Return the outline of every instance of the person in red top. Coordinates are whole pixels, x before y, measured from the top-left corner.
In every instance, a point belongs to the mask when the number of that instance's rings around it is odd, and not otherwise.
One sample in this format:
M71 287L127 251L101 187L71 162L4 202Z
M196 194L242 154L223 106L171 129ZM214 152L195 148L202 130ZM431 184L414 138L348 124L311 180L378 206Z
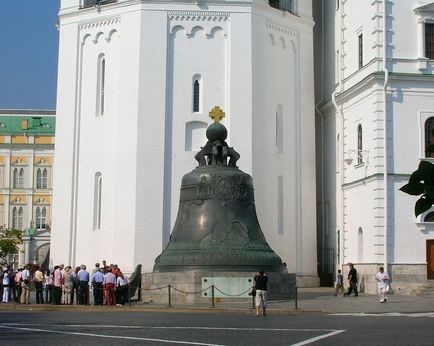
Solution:
M115 305L116 303L115 294L116 280L116 276L112 273L112 269L110 268L109 267L107 272L104 276L103 285L105 292L105 299L106 305Z

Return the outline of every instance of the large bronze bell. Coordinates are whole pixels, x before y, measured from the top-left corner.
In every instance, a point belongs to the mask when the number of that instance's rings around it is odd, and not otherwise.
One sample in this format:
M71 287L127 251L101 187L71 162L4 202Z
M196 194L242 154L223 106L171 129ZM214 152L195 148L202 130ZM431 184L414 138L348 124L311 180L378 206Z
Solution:
M221 123L215 122L206 130L207 143L195 157L199 164L194 170L184 176L182 181L178 214L168 245L156 259L153 272L201 271L206 272L256 272L259 268L269 272L284 272L285 268L281 260L268 245L260 227L255 209L253 181L251 176L243 172L235 165L240 156L233 148L229 147L225 141L227 137L227 130Z

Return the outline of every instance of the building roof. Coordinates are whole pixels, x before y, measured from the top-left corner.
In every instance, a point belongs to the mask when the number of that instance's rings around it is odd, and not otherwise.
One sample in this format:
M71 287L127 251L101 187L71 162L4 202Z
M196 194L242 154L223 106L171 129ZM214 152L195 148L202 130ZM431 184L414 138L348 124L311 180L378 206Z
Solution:
M55 112L51 111L23 110L25 111L13 110L0 110L0 135L8 135L25 133L29 135L55 135Z

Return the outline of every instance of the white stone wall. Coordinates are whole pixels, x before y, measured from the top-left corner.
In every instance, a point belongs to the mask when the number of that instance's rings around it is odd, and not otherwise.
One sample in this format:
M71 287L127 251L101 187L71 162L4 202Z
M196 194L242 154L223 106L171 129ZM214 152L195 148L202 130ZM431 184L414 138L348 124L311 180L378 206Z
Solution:
M318 18L317 39L325 38L324 45L317 44L317 66L317 76L323 81L322 90L316 92L319 107L317 129L325 146L324 150L317 142L317 154L325 165L318 169L325 172L325 178L317 181L323 186L318 189L319 201L330 205L331 216L320 217L320 227L325 222L333 232L323 243L333 246L342 257L336 259L337 263L355 262L362 269L363 275L369 276L369 271L387 262L400 292L409 292L426 278L426 239L433 239L432 226L415 218L413 213L415 198L403 193L398 189L406 183L411 172L416 169L423 154L424 120L430 116L433 106L431 77L432 61L420 62L423 52L422 20L429 20L430 11L414 10L423 3L418 1L396 2L387 1L387 31L386 40L387 66L390 72L387 90L387 108L388 210L388 236L386 240L384 227L385 221L384 178L384 120L383 27L383 1L364 2L342 1L340 10L333 13L332 5L327 5L324 10L326 17ZM350 166L343 162L357 146L357 124L363 126L363 149L369 160L361 165L355 164L356 156ZM362 31L364 36L363 67L358 69L358 58L357 35ZM332 58L331 48L326 48L324 56L319 48L325 45L341 52L340 59ZM340 67L333 82L329 70ZM363 229L363 246L359 243L358 228ZM410 284L413 268L418 268L414 283ZM337 231L341 234L340 250L338 248ZM367 290L375 291L375 285L368 283ZM319 3L315 13L321 13L322 9ZM386 241L388 256L384 259ZM361 246L364 250L360 259Z
M78 1L63 0L60 15L60 34L58 100L58 119L56 157L60 162L56 168L54 226L58 231L53 243L52 257L55 263L64 262L92 264L103 259L118 264L124 271L132 271L136 264L141 263L144 271L152 270L154 260L167 243L176 217L181 177L197 165L194 155L198 147L205 144L205 127L211 123L207 113L215 106L219 106L227 113L223 121L229 132L228 143L240 153L239 168L254 176L258 216L266 237L272 247L288 265L288 270L302 276L316 276L315 197L314 142L311 132L314 127L312 31L311 4L297 1L298 16L271 8L264 0L230 3L163 3L143 2L133 4L123 1L110 5L78 10ZM102 51L106 57L107 102L105 115L97 116L97 58ZM101 172L103 177L102 225L100 230L93 231L94 179L95 172ZM192 112L192 81L198 75L201 82L200 112ZM276 146L276 111L280 111L279 142ZM278 203L283 204L278 213Z

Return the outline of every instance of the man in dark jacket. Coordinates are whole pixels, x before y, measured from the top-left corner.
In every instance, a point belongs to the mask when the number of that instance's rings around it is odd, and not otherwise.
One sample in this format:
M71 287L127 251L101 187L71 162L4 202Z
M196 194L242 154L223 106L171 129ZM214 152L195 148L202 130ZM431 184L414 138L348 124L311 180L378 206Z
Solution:
M352 292L354 289L354 294L356 298L358 295L358 286L357 271L352 263L348 263L348 265L350 269L348 276L349 286L348 291L345 295L345 296L349 296Z

